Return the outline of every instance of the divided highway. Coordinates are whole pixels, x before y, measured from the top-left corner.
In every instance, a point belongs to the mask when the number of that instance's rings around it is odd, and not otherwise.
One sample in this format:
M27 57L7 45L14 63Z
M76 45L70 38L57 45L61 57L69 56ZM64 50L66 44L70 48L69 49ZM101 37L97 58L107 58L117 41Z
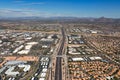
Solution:
M55 80L62 80L62 67L61 62L62 64L61 60L62 58L61 57L57 57L56 62L55 76ZM60 48L57 55L59 56L60 54L61 56L64 49L65 38L65 34L64 31L63 26L61 30L62 32L62 39L61 43Z

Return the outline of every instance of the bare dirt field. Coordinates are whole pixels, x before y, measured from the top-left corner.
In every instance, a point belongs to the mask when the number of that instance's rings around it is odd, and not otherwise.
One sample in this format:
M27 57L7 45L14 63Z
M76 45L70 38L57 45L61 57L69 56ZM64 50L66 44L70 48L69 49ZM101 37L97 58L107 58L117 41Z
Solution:
M1 64L0 62L0 67L6 62L10 60L14 60L25 61L38 61L39 59L39 57L31 56L22 56L18 57L14 56L6 56L8 57L4 57L3 56L4 60Z

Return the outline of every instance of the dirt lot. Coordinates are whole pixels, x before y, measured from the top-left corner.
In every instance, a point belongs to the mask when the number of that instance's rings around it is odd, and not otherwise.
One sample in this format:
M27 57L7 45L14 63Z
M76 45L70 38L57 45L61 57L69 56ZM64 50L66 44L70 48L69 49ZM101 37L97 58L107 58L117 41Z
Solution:
M3 56L4 60L1 64L0 62L0 67L6 62L10 60L14 60L27 61L38 61L39 59L39 57L29 56L22 56L18 57L14 56L6 56L8 57L4 57Z

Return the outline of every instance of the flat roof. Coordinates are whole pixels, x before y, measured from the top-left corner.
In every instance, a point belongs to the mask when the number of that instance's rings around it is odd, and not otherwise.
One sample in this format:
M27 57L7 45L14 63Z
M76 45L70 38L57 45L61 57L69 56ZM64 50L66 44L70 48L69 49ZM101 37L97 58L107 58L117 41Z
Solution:
M83 61L85 59L81 58L72 58L73 61Z

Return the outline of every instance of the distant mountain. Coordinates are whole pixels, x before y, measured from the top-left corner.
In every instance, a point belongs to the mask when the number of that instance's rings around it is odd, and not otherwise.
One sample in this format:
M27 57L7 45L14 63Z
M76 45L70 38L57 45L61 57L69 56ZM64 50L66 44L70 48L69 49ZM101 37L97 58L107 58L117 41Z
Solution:
M94 20L97 22L115 22L120 19L109 18L101 17Z
M112 18L108 18L102 17L98 18L86 17L80 17L82 18L76 17L36 17L32 16L34 17L0 17L0 20L41 20L46 21L47 19L47 21L51 20L55 21L54 20L62 22L120 22L120 21L119 17L118 19Z

